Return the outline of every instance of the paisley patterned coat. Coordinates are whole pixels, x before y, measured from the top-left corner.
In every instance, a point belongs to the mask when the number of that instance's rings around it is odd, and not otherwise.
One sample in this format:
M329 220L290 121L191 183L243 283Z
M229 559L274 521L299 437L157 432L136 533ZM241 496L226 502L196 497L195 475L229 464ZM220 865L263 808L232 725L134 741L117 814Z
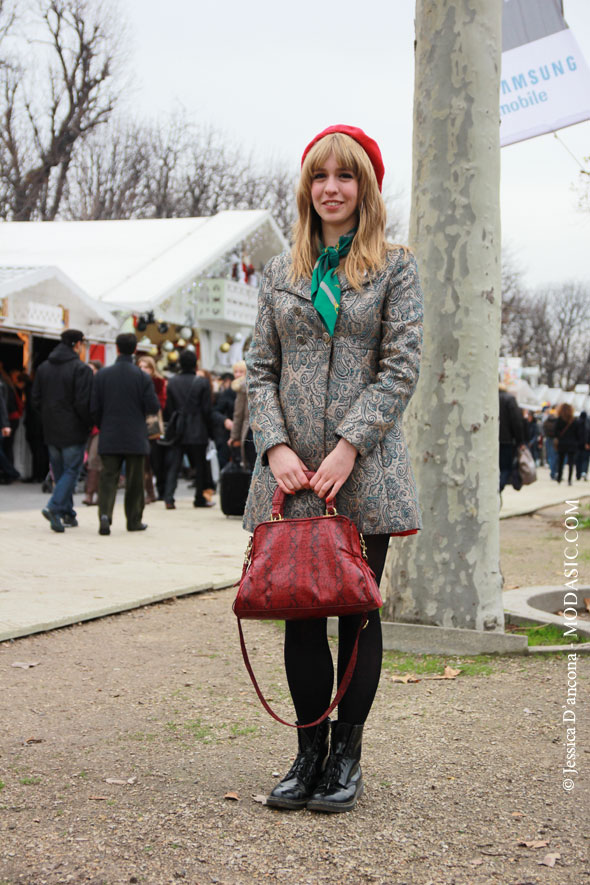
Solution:
M244 527L251 531L260 522L270 519L272 494L277 486L267 461L267 450L283 442L295 451L309 470L316 470L342 436L357 448L358 454L352 473L336 497L337 511L350 517L365 534L403 532L421 527L415 483L401 424L403 412L417 384L422 338L422 296L415 259L408 251L392 250L383 269L355 291L340 270L342 297L333 339L329 336L312 304L309 280L289 281L291 258L287 251L275 257L266 266L261 282L257 318L252 343L246 357L250 421L258 454L245 512ZM323 514L325 505L310 489L287 498L284 516L295 517Z

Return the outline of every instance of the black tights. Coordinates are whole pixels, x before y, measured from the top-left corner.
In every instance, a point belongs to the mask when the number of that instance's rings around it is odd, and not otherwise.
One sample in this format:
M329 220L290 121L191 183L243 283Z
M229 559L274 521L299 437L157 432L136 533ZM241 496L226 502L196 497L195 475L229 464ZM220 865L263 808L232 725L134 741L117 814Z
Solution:
M327 636L327 618L308 620L287 620L285 627L285 664L288 682L299 723L311 722L320 717L329 706L334 682L334 669ZM350 684L338 708L338 720L354 724L363 724L369 714L379 683L382 659L382 636L379 610L369 613L367 625L360 635L356 668ZM362 615L339 617L338 682L341 680L349 661ZM389 535L367 535L365 539L369 564L380 583L387 552Z
M561 482L566 458L567 456L568 468L568 481L571 485L575 461L575 452L570 451L566 452L560 451L558 455L558 482Z

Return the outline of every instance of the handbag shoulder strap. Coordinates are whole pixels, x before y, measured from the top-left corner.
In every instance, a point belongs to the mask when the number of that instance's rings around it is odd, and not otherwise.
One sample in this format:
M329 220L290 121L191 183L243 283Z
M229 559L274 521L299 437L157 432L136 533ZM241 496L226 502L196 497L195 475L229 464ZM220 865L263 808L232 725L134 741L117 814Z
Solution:
M335 696L328 709L315 721L301 725L296 723L289 723L278 716L268 704L258 684L249 660L240 619L238 617L238 628L242 653L245 665L257 694L264 708L275 720L284 725L296 728L305 728L317 725L324 721L341 701L348 688L356 666L358 651L358 645L361 632L367 624L368 618L365 612L359 626L350 659Z

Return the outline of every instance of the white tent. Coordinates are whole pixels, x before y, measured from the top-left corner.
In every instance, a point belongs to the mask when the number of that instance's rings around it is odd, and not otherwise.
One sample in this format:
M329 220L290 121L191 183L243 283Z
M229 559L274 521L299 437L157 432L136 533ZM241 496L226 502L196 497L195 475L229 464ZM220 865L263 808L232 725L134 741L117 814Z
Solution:
M239 249L247 253L257 269L288 244L267 210L249 211L225 211L209 217L189 218L91 221L5 222L0 224L0 265L57 266L91 297L109 307L137 312L156 308L196 279L212 275L216 263L229 252Z
M267 210L227 211L209 217L191 218L90 221L23 222L0 222L0 266L58 267L99 309L119 312L119 326L125 316L153 311L160 320L177 325L197 328L202 365L208 368L225 369L241 357L243 345L254 324L257 302L257 287L230 278L232 262L239 264L246 255L257 272L273 256L287 248L287 241Z

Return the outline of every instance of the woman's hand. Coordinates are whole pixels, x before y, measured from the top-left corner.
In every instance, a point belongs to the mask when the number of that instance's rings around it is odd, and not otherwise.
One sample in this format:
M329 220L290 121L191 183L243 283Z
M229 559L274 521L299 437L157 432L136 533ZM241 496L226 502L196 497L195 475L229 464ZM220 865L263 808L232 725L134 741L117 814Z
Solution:
M280 489L287 494L293 494L300 489L310 489L310 484L305 474L306 466L292 449L284 443L271 447L267 452L268 462L275 479Z
M320 498L328 497L328 499L334 498L351 473L358 453L356 448L342 437L335 448L322 462L319 468L310 481L310 486Z

